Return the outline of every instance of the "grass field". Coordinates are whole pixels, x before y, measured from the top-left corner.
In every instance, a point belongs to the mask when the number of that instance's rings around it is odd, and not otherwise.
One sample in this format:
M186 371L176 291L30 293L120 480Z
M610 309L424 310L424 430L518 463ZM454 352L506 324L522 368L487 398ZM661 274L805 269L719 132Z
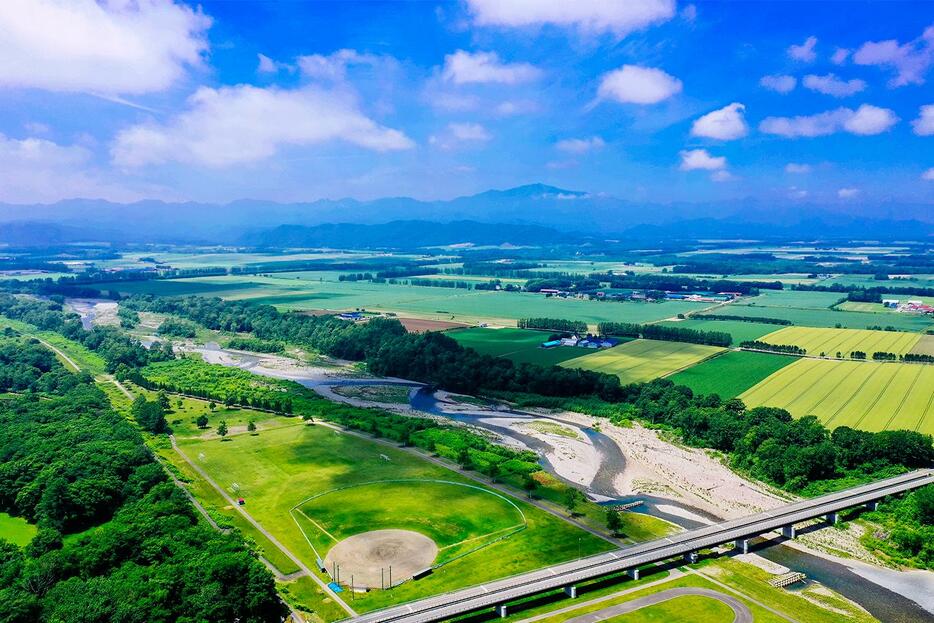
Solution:
M736 397L780 369L796 361L796 357L756 352L730 351L668 377L672 382L689 387L696 394L716 394L725 399Z
M839 352L846 358L854 351L863 351L870 358L874 352L880 351L898 354L904 354L911 351L920 338L919 334L911 333L869 330L798 327L786 327L760 338L761 341L772 344L795 345L806 349L807 353L816 356L822 353L832 357Z
M678 301L651 303L634 302L610 303L572 299L547 298L541 294L467 290L449 288L354 282L321 281L317 272L277 273L272 276L229 276L171 280L101 284L102 290L116 289L124 293L147 293L161 295L205 295L274 305L283 310L342 310L362 308L372 311L385 311L413 317L440 320L454 320L472 324L479 322L512 325L521 317L551 317L582 321L592 324L609 321L641 323L655 321L706 308L709 304Z
M37 527L20 517L13 517L6 513L0 512L0 540L4 540L19 546L24 546L30 542L37 532Z
M180 438L181 449L222 485L246 498L248 511L290 549L314 567L314 553L290 513L290 509L317 494L379 480L444 480L463 485L476 484L455 472L439 467L401 450L318 425L310 426L299 424L259 432L258 436L243 434L229 436L230 441L221 442L216 436ZM356 597L355 608L362 611L535 568L612 548L610 544L517 499L512 500L528 520L528 527L517 534L443 566L428 578L404 584L391 591L376 591ZM314 513L315 520L338 526L348 523L341 535L370 525L368 517L382 525L407 526L419 516L443 518L438 509L456 509L446 517L449 524L482 520L459 517L468 511L447 490L442 497L427 487L405 499L406 494L387 485L386 491L399 495L385 495L380 491L357 489L367 495L353 502L361 510L359 517L343 515L340 505L327 505ZM513 525L516 515L511 506L495 503L487 508L489 516L482 519L488 526ZM450 540L465 531L436 524L436 534L447 533Z
M776 330L779 325L772 324L741 321L727 321L696 319L695 318L679 321L667 321L658 323L665 326L705 331L715 331L729 333L733 339L733 344L737 345L744 341L755 340Z
M544 349L539 346L548 339L551 332L522 329L504 328L500 329L478 328L467 329L450 331L446 334L458 341L462 346L472 348L483 354L507 358L517 363L531 363L541 365L554 365L586 354L587 350L576 347L560 347Z
M608 349L566 361L561 366L579 368L617 375L623 383L644 382L682 370L724 350L717 347L686 343L639 339Z
M839 361L802 358L762 381L739 396L749 406L771 406L784 408L796 416L815 415L831 429L843 425L870 431L897 429L917 430L928 435L934 432L934 366L911 364Z
M742 300L741 305L752 306L792 308L801 309L826 309L838 301L846 298L846 294L837 292L808 291L790 290L761 290L760 295Z
M918 315L882 313L871 313L851 311L838 311L829 309L784 307L759 305L753 306L734 303L717 309L713 313L734 315L752 318L768 317L785 319L798 326L825 327L831 328L839 325L844 328L865 329L874 326L893 326L901 330L921 332L930 327L934 327L932 320ZM703 313L698 313L693 318L703 318Z

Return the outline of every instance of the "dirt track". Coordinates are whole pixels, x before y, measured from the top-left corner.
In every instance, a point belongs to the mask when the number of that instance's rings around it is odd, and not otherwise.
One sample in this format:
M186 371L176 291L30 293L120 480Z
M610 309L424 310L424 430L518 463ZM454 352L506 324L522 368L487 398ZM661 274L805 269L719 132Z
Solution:
M438 548L434 541L426 536L414 531L394 529L387 529L367 532L351 536L341 541L330 549L324 561L329 569L335 562L340 568L340 577L343 583L349 584L352 576L354 587L381 588L388 585L390 576L387 570L392 569L392 579L394 583L409 579L417 572L425 569L433 563L438 553Z

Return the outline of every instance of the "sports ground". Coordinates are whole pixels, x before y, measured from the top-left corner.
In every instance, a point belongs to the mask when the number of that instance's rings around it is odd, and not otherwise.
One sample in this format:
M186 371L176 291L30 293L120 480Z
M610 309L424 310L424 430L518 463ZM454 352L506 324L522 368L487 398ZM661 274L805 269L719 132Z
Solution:
M800 327L786 327L760 338L763 342L781 345L794 345L805 349L809 355L817 356L823 353L827 356L834 356L838 353L847 358L853 351L861 351L871 357L873 353L879 351L893 353L897 355L909 353L922 336L916 333L897 332L873 330Z
M872 431L895 429L915 430L928 434L934 433L934 366L914 364L841 361L801 358L760 382L739 396L749 406L768 406L784 408L795 416L814 415L830 428L845 426Z
M561 366L584 369L617 375L623 383L630 383L647 381L679 371L724 351L724 349L717 347L679 342L638 339L624 344L563 362Z

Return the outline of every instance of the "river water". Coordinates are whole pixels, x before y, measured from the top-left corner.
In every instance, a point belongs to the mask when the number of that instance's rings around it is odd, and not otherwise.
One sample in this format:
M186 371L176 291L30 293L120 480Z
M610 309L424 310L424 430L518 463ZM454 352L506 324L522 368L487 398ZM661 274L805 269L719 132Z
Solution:
M782 544L782 539L759 539L752 544L758 556L805 574L811 580L818 581L860 605L883 623L911 623L934 622L934 591L928 578L917 584L907 583L905 574L875 567L861 575L850 569L869 566L845 561L838 562ZM626 460L618 445L610 438L591 428L582 428L601 459L600 466L588 490L605 504L621 504L639 499L644 503L631 510L665 519L685 529L697 528L721 519L675 499L644 495L619 497L613 485L616 476L625 469ZM554 419L546 416L510 409L491 403L485 407L454 412L444 410L429 388L423 387L412 395L410 406L414 410L472 425L512 439L537 452L544 470L568 483L544 457L550 446L539 439L494 422L503 418L514 420ZM261 359L235 351L226 351L211 343L204 350L210 355L226 354L222 363L242 368L258 374L294 380L311 389L324 386L392 384L421 387L421 384L397 379L368 379L312 376L306 378L292 373L284 374L261 367ZM680 509L680 513L665 512L664 507ZM923 608L918 602L923 602L928 609ZM897 592L883 585L897 588Z

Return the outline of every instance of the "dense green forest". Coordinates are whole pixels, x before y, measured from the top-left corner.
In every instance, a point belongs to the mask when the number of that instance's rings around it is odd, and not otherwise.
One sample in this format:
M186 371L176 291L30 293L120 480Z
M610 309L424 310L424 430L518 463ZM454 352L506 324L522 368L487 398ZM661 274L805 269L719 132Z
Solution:
M35 342L5 336L0 339L0 377L11 380L23 395L0 400L0 511L25 518L38 526L37 536L23 549L0 540L0 622L92 623L113 621L180 622L224 621L279 622L286 611L277 596L272 576L236 535L219 534L198 518L184 494L171 484L134 427L112 410L106 397L87 375L71 375Z
M724 332L700 330L649 324L644 325L628 323L612 322L600 322L598 326L598 331L601 335L622 337L628 337L683 342L726 347L730 346L732 339L731 334Z

